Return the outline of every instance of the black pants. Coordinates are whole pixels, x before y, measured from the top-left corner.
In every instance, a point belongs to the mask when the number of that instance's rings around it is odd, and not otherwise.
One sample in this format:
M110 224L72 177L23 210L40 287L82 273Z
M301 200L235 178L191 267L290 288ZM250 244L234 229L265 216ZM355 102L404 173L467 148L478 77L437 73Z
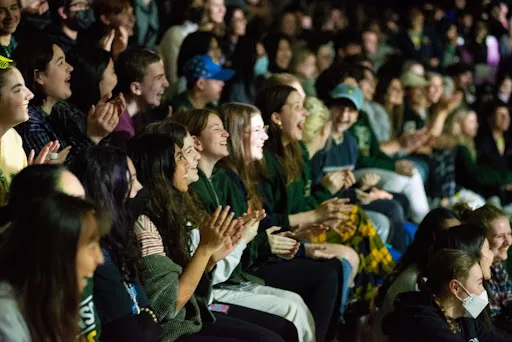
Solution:
M181 337L176 340L178 342L261 342L284 342L285 340L276 333L261 326L234 317L230 317L231 313L231 308L229 314L218 313L214 313L216 319L213 324L206 324L198 333ZM261 322L262 316L267 316L265 319L268 324L275 319L287 320L280 317L272 315L262 312L258 312L261 317L258 318ZM297 334L295 331L295 339L297 339ZM292 323L293 330L295 328Z
M300 295L310 310L315 320L316 328L316 337L318 342L324 342L329 332L335 330L339 309L339 297L342 277L341 264L337 259L328 260L323 262L304 259L295 259L289 261L270 263L260 267L254 274L265 280L266 285L294 292Z

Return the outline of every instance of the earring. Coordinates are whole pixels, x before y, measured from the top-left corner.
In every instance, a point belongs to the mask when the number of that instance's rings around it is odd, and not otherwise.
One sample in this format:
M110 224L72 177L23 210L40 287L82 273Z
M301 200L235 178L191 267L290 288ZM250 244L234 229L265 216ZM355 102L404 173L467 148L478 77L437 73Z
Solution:
M280 129L282 129L282 122L280 121L278 121L277 124Z

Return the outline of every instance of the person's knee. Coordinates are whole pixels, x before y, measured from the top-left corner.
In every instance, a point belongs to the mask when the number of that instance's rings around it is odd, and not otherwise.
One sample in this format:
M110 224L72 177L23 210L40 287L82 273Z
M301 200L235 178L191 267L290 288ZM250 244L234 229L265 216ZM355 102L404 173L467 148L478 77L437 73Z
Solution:
M355 250L351 247L340 244L325 244L326 247L330 254L334 255L339 258L345 259L352 265L353 269L357 270L359 266L360 261L359 256Z

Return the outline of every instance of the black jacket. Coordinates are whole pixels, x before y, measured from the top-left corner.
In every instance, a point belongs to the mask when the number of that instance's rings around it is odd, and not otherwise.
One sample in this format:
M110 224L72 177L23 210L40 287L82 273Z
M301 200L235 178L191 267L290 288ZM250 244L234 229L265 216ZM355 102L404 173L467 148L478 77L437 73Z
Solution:
M470 318L460 318L457 321L462 328L460 332L454 334L450 329L450 327L443 314L437 306L430 294L422 292L407 292L398 295L395 301L395 310L383 319L383 331L389 338L389 342L403 342L407 341L422 342L499 342L512 341L511 337L502 335L496 331L485 328L481 321Z

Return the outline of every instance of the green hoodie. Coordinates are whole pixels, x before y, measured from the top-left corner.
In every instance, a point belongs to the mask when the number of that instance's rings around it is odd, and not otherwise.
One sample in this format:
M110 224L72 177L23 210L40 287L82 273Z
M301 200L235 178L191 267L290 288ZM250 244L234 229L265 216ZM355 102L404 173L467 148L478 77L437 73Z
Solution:
M266 174L263 178L263 184L264 194L273 211L272 215L283 218L286 217L286 226L289 226L288 215L313 210L317 208L322 202L334 197L322 184L312 185L311 172L311 168L309 162L309 154L304 143L301 140L300 145L302 153L304 167L301 177L297 180L287 185L283 171L277 159L271 151L267 149L264 150L264 156L267 168Z
M243 184L237 175L232 172L221 167L214 167L211 179L208 179L204 172L198 168L199 180L191 185L192 188L198 196L207 212L212 214L219 205L224 206L229 205L235 214L235 217L239 217L248 212L248 200L243 188ZM243 271L256 267L267 260L271 255L270 246L266 232L260 232L256 236L247 246L241 261L233 272L228 282L237 284L248 280L259 283L264 282L247 274Z
M395 171L395 166L396 160L381 151L379 142L373 130L365 113L364 112L360 112L358 121L352 125L349 130L356 139L357 141L359 154L356 167L359 169L364 168L378 168L391 171Z

